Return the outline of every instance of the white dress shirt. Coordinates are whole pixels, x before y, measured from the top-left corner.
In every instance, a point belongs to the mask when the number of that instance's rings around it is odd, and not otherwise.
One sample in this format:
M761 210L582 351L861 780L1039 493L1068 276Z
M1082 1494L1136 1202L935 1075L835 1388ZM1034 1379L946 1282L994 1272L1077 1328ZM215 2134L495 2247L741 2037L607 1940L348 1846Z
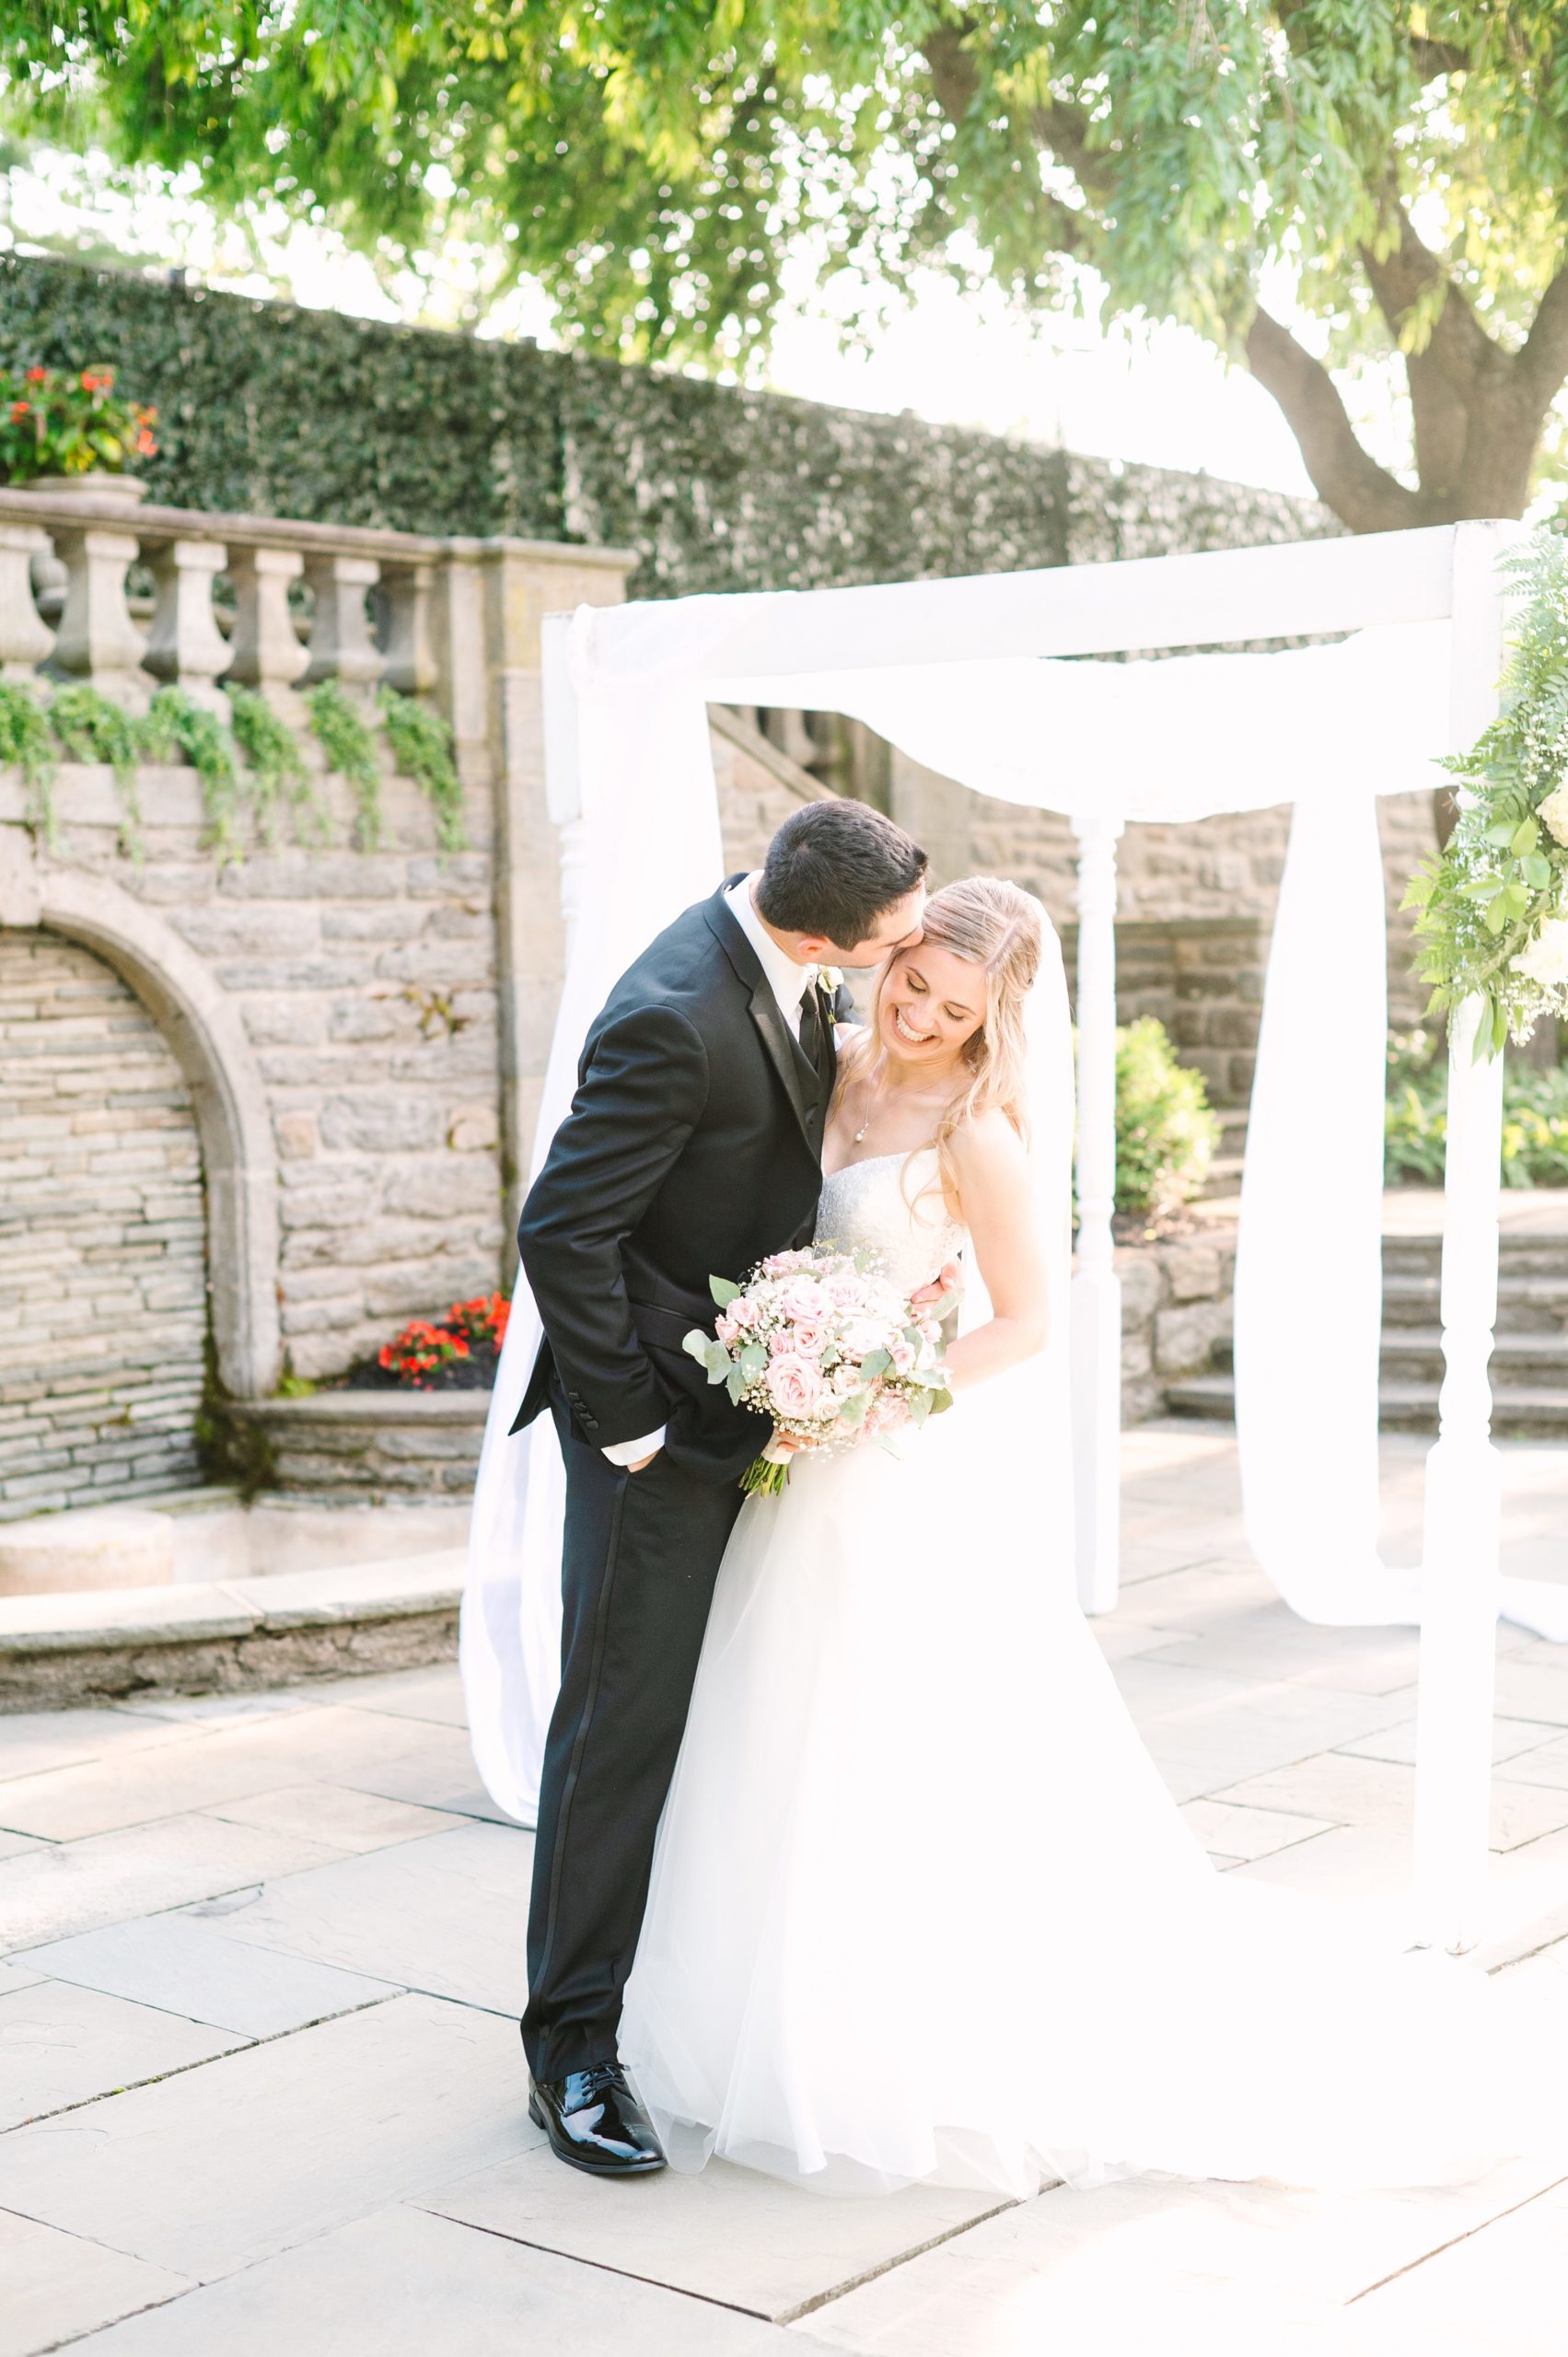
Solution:
M796 961L771 935L755 908L751 891L760 876L755 872L738 880L726 894L726 904L755 951L787 1028L798 1039L806 991L816 979L817 968ZM606 1446L602 1452L614 1466L628 1467L656 1452L664 1444L665 1427L632 1442Z

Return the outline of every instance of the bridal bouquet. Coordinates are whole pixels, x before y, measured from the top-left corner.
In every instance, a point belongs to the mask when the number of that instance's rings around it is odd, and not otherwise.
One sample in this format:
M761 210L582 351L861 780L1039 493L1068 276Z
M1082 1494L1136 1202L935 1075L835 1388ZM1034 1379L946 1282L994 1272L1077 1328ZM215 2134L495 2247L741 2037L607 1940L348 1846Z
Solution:
M719 1311L714 1338L697 1329L684 1337L683 1349L705 1366L710 1384L726 1384L732 1400L745 1403L771 1420L780 1434L815 1449L836 1449L914 1423L952 1404L942 1366L943 1342L938 1324L877 1272L871 1253L816 1245L770 1256L739 1285L714 1277L709 1286ZM777 1494L788 1480L788 1462L764 1449L741 1479L748 1493Z

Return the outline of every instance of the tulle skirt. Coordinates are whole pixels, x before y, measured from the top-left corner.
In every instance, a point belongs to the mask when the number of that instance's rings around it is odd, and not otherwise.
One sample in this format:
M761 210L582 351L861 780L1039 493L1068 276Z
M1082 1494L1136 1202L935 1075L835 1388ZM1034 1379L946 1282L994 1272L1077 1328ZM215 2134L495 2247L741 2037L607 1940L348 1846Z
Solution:
M784 1497L746 1504L720 1574L683 1747L665 1813L621 2046L677 2167L698 2168L712 2153L827 2189L877 2191L924 2180L1024 2195L1058 2177L1087 2185L1142 2171L1342 2188L1454 2182L1508 2154L1568 2143L1564 2036L1546 2013L1452 1958L1376 1951L1333 1908L1217 1875L1168 1798L1074 1600L1057 1516L1015 1450L999 1462L966 1403L917 1435L796 1466Z

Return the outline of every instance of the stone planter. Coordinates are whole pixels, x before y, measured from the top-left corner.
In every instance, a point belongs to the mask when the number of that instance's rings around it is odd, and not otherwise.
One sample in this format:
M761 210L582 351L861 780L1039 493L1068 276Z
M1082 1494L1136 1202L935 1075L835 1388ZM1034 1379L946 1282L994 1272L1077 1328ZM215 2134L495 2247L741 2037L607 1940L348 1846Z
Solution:
M12 490L56 502L67 500L106 508L133 510L147 497L149 485L137 477L101 470L90 470L85 474L41 476L25 484L7 486Z
M1189 1240L1118 1247L1114 1260L1122 1288L1122 1418L1125 1425L1167 1412L1168 1387L1209 1371L1215 1348L1228 1346L1232 1333L1236 1228L1226 1221Z
M279 1503L392 1504L467 1498L474 1482L490 1398L489 1392L412 1392L344 1389L301 1397L234 1403L229 1413L264 1464L263 1487Z

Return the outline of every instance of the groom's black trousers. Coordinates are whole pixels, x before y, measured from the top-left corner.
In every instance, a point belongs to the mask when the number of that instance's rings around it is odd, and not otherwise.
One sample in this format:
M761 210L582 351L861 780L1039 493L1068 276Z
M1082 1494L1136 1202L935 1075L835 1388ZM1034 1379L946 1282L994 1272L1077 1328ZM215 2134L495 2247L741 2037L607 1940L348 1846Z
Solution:
M562 1684L545 1744L528 1936L529 1995L521 2030L535 2079L557 2079L614 2055L622 2000L645 1912L656 1832L680 1744L716 1574L743 1496L736 1481L699 1481L660 1454L639 1474L619 1469L576 1434L556 1380L550 1399L565 1461L567 1486L563 1565Z

